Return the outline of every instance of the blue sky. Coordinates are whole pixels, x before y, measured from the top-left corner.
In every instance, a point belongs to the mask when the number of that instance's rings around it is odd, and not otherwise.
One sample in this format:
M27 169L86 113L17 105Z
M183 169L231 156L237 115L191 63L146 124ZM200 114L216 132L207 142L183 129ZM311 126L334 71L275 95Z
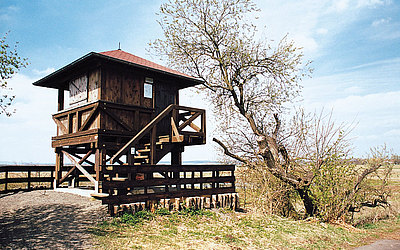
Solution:
M385 144L400 155L400 2L393 0L302 0L256 0L261 11L256 23L263 36L276 41L286 35L295 41L296 45L303 47L307 59L312 60L315 71L312 78L303 81L302 101L294 104L304 106L308 111L333 110L336 122L357 123L352 133L355 156L364 156L370 147ZM0 161L17 162L54 162L54 152L50 145L50 139L56 132L51 116L56 110L56 91L32 86L32 82L92 51L98 52L117 49L119 41L123 50L160 63L159 58L149 55L146 50L148 42L162 36L161 30L156 21L156 12L163 1L153 0L107 1L103 0L83 1L60 0L56 1L21 1L1 0L0 5L0 34L10 31L8 38L10 44L18 40L20 54L29 59L30 65L8 82L17 96L14 106L18 112L10 118L0 117ZM213 144L209 138L207 145L186 150L183 160L213 160L217 158ZM207 104L190 91L186 91L181 101L184 105L207 108ZM208 130L212 132L212 120L209 115Z

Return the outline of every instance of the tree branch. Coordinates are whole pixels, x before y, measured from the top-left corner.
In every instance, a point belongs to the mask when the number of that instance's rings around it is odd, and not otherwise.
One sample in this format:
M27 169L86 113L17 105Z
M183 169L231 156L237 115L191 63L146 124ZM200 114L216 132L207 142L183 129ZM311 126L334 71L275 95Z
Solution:
M243 158L230 152L228 148L219 140L215 138L213 138L213 141L220 145L223 149L224 150L224 154L225 154L230 157L235 159L243 163L248 164L249 162Z

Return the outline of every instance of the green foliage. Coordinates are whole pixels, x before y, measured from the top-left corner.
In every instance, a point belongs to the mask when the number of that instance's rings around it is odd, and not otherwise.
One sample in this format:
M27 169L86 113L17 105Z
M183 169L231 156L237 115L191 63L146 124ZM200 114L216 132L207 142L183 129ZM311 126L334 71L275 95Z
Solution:
M151 212L143 210L144 211L139 211L135 213L125 213L121 216L118 218L121 223L133 225L141 223L144 221L153 219L154 217L154 216Z
M10 112L9 109L12 103L15 98L15 95L10 95L9 92L12 89L8 87L7 80L11 78L15 74L22 68L28 65L26 58L22 58L18 55L17 48L17 44L15 44L13 49L6 41L7 36L7 32L0 40L0 78L1 76L0 83L0 115L3 114L10 117L13 111Z
M157 215L169 215L171 214L169 210L166 208L161 208L157 209L154 213Z
M329 158L325 159L325 163L321 167L318 172L315 173L315 177L310 188L314 197L314 200L318 209L318 216L325 221L333 221L344 215L346 215L351 204L354 202L349 196L353 190L357 176L356 167L348 160L339 155L333 154Z

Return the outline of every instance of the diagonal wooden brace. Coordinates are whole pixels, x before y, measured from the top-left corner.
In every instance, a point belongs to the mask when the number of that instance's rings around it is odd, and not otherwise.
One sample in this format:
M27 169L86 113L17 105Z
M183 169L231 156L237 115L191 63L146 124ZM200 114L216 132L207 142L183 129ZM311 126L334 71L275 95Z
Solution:
M65 176L60 179L59 184L63 183L68 177L76 168L75 164L68 172ZM81 158L79 162L78 163L78 164L82 164L92 153L94 151L90 150L83 158Z
M85 167L82 167L80 163L75 160L69 153L63 150L62 149L63 154L65 154L75 166L77 168L86 176L89 180L90 181L95 185L95 189L97 193L98 191L98 181L95 180L84 168Z
M181 142L183 141L183 137L180 135L177 127L173 117L171 117L172 134L172 139L174 140L171 140L177 142Z

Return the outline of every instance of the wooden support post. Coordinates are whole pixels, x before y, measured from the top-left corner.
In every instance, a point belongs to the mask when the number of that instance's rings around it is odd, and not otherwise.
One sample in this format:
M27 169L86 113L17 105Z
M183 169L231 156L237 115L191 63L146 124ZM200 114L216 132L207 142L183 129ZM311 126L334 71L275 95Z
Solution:
M5 178L5 191L9 190L8 189L8 168L6 165Z
M75 114L76 116L76 131L79 131L81 126L81 115L78 110Z
M171 163L172 165L176 165L181 166L182 164L182 155L183 147L179 146L176 146L172 149L171 154ZM180 173L179 171L177 172L173 172L173 178L175 179L179 179L180 177ZM178 191L181 190L181 185L179 184L177 184L177 189Z
M63 160L63 153L61 152L61 148L57 148L56 151L56 157L55 174L55 183L54 188L57 188L60 183L58 182L60 181L62 176Z
M206 142L206 136L207 138L206 133L206 113L204 110L203 113L201 116L201 133L202 131L204 133L203 140L204 145Z
M151 132L150 145L150 164L153 165L155 164L156 151L157 133L157 127L156 125L152 128Z
M64 90L62 89L58 89L58 111L60 111L64 109Z
M105 164L106 154L106 149L98 148L95 153L95 168L97 185L102 181L103 177L102 179L103 165ZM97 193L98 192L102 192L98 189L100 188L97 186ZM96 187L95 188L96 190Z
M50 188L53 189L54 189L54 181L51 181L50 184ZM54 179L54 171L50 171L51 175L51 179Z
M67 125L68 133L73 133L73 117L72 113L69 113L67 116L67 123L68 121Z
M31 171L29 168L28 172L28 176L27 189L30 190L31 188Z

